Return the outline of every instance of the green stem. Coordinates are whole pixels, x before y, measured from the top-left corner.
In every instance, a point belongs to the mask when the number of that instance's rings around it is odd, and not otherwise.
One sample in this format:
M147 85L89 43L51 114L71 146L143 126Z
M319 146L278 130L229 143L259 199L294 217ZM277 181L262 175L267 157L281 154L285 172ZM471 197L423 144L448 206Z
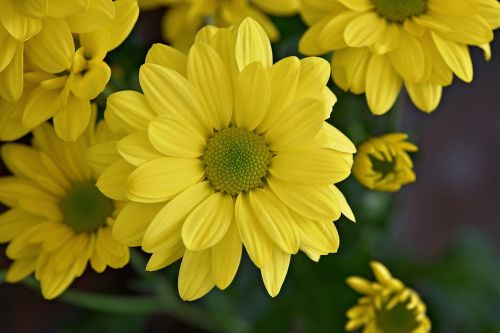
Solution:
M178 300L176 295L169 295L167 302L157 294L150 296L131 296L109 295L77 291L73 290L67 290L56 299L65 303L85 309L93 311L98 311L106 313L121 314L152 314L165 313L188 323L192 326L205 330L214 332L218 330L215 322L211 320L209 315L203 311L183 303ZM40 287L38 282L32 277L28 277L22 283L31 289L38 291ZM6 271L0 271L0 285L5 282Z

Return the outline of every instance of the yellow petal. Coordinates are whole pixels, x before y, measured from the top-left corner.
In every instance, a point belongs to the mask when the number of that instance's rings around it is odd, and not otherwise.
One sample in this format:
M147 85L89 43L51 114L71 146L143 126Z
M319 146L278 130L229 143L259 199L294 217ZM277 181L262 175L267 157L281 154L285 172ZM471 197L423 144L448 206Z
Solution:
M473 78L473 67L468 48L466 45L460 44L444 39L438 35L432 32L432 38L439 52L443 58L446 63L455 74L461 79L466 82L471 82Z
M248 194L241 193L238 196L235 207L235 218L239 233L247 252L251 259L257 267L262 267L270 260L272 248L275 246L261 226L256 217L249 203Z
M113 1L105 0L92 0L88 2L87 10L81 13L74 15L67 19L70 28L73 33L86 33L98 30L98 29L105 28L109 22L115 18L115 6Z
M280 153L271 160L270 173L277 178L287 182L295 183L310 186L316 186L327 185L339 182L345 179L350 174L350 165L337 153L331 150L319 148L301 148Z
M217 244L212 247L212 273L214 281L217 287L222 290L227 288L233 280L238 269L241 258L242 250L242 242L238 233L238 230L234 221L232 222L226 234Z
M198 252L186 250L184 255L179 273L178 282L178 288L180 296L183 300L191 301L200 298L209 292L215 285L212 277L211 256L211 250L199 251Z
M19 208L14 208L5 212L0 215L0 243L4 243L10 241L31 227L42 222L43 222L43 218L35 215L24 210Z
M271 94L270 106L263 120L259 125L257 129L259 133L265 132L275 124L283 119L284 110L291 104L294 99L300 74L300 66L301 64L298 58L294 57L287 57L274 64L270 70Z
M143 249L148 252L153 252L164 247L171 247L181 240L181 235L182 225L191 212L213 192L212 188L208 182L202 182L194 185L182 192L165 205L154 218L145 233L142 245Z
M155 43L149 50L146 56L145 63L150 63L155 64L169 68L174 70L185 77L187 76L187 57L183 53L172 47L163 44Z
M182 238L184 243L187 248L193 251L199 251L207 249L218 243L225 235L233 219L234 203L231 196L221 192L217 192L209 196L194 209L189 215L183 225L182 230Z
M236 58L239 69L241 71L248 65L256 61L261 63L266 68L270 68L272 65L272 51L269 39L260 25L252 19L248 18L243 20L239 27L236 42Z
M0 10L2 11L1 20L2 25L7 31L11 35L16 39L21 42L28 40L37 34L42 30L42 21L38 18L31 17L23 15L14 8L15 4L14 1L4 1L0 6Z
M405 86L408 93L411 99L416 106L421 110L425 112L431 112L435 110L439 104L442 94L442 87L439 85L431 83L423 84L416 84L406 83Z
M7 67L0 73L0 96L4 98L8 101L15 102L19 100L22 97L24 84L23 78L24 64L23 49L24 51L24 44L19 43L17 46L16 51L11 61Z
M62 106L60 98L60 91L56 90L48 90L41 87L38 87L30 94L28 103L27 104L22 117L23 125L27 128L34 128L52 117L60 110Z
M120 45L128 37L134 26L139 16L139 7L136 1L124 0L117 0L113 2L115 10L115 17L112 21L108 22L105 28L106 31L109 35L109 39L106 48L109 51L114 49Z
M148 138L147 133L143 132L139 132L137 133L131 134L120 140L117 146L119 153L126 161L135 166L138 166L145 162L159 158L164 156L152 146Z
M146 131L150 120L156 117L157 115L149 105L144 95L134 91L122 91L112 94L107 100L107 107L104 116L106 123L113 132L124 135L140 131Z
M417 83L421 82L425 72L425 68L424 54L421 45L417 39L402 30L398 46L389 54L390 56L391 62L397 72L402 76L404 80L413 83Z
M164 248L152 254L147 264L146 269L148 271L153 271L161 269L175 262L181 258L184 254L186 250L182 242L178 242L177 244L173 246L168 248Z
M200 133L207 135L212 131L211 122L209 116L202 106L203 106L200 95L195 87L181 75L172 69L153 64L144 64L140 70L140 83L147 100L155 111L159 114L168 114L179 118L197 128Z
M271 297L275 297L280 291L285 279L288 269L290 261L290 254L283 251L275 247L272 253L271 259L266 265L261 268L261 273L264 284L268 292Z
M76 141L85 130L89 123L91 115L91 106L89 101L80 99L70 94L67 105L60 110L53 118L56 133L63 141L72 142Z
M33 38L26 43L26 55L30 63L48 73L59 73L70 68L74 56L75 48L71 32L65 20L61 19L52 19L48 18L44 19L43 30Z
M87 150L86 154L86 158L89 165L96 174L100 175L104 170L114 162L120 159L120 156L117 149L118 141L106 141L92 146Z
M111 70L108 65L104 62L97 62L95 63L89 63L87 71L83 75L81 74L75 75L72 83L71 90L75 96L81 99L86 100L90 100L94 99L102 92L103 92L111 76Z
M128 178L127 183L127 191L126 195L128 199L138 202L159 202L167 200L192 185L198 182L204 175L204 168L201 160L195 159L185 159L164 157L155 160L149 161L136 168Z
M301 246L303 246L317 251L322 254L336 253L338 250L340 242L339 235L333 222L324 222L314 221L306 219L301 219L297 225L299 231Z
M87 0L78 0L69 2L64 0L49 0L47 1L43 1L47 3L47 11L49 16L61 18L66 17L85 11L88 5L89 1Z
M34 256L32 257L23 259L15 260L9 268L5 277L6 281L10 283L16 283L21 281L28 276L34 272L36 264L38 257Z
M164 203L148 204L129 202L125 206L120 212L113 225L112 235L114 239L128 246L140 246L145 232L153 219L165 205Z
M126 200L125 194L126 190L127 180L130 175L135 169L135 167L124 160L120 159L109 166L99 177L97 181L96 185L102 193L111 198L115 200L122 201Z
M373 114L378 115L384 114L386 112L393 106L401 90L402 80L393 68L390 62L386 56L373 55L369 63L366 75L366 96L369 107Z
M369 46L375 44L382 38L387 26L386 21L376 13L372 12L368 12L352 20L346 27L344 33L344 37L347 44L351 47L358 47Z
M196 127L191 126L190 124L182 121L176 117L171 115L164 115L158 117L150 122L147 135L148 134L150 144L160 152L168 156L188 158L195 158L201 156L204 152L206 148L207 138L197 131Z
M188 57L188 79L197 89L201 94L207 106L206 112L210 115L212 127L219 130L228 126L232 116L233 100L233 95L229 73L221 58L215 50L206 44L202 43L197 43L191 47Z
M274 242L278 246L284 251L288 253L296 253L299 248L299 241L298 232L293 222L287 207L283 204L275 194L267 189L259 189L253 190L249 193L249 201L253 211L261 226L267 234Z
M269 107L271 95L271 90L270 81L266 71L260 62L255 62L245 67L239 76L236 84L235 91L234 119L237 127L253 130L257 127L264 117Z
M306 98L295 102L288 108L284 112L283 119L270 128L265 134L265 138L270 148L274 151L280 151L295 147L309 142L316 137L323 125L325 102L309 98Z
M349 90L356 94L362 93L365 91L367 68L372 55L372 52L367 48L347 48L349 49L340 50L335 52L332 58L332 76L335 83L342 89L347 91Z
M297 185L281 181L273 177L268 177L268 183L272 191L286 204L288 208L311 220L328 222L336 220L340 217L340 209L335 195L330 186L314 187Z

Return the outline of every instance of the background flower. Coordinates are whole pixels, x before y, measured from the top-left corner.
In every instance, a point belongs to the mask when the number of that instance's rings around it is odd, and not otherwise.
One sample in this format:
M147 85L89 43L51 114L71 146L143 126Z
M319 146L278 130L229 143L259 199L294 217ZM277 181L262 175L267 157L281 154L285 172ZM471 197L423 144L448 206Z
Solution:
M166 40L172 43L174 47L183 50L188 50L194 41L196 34L200 28L206 24L211 24L221 27L227 27L235 24L239 24L244 18L250 17L256 20L265 30L271 41L275 41L280 38L279 31L270 19L266 14L275 15L293 15L298 11L299 0L231 0L227 1L209 0L139 0L140 7L145 10L153 9L163 6L169 6L163 20L163 35Z
M20 73L20 78L10 78L8 82L21 82L26 88L18 101L0 100L0 139L5 140L15 140L25 135L35 127L53 117L56 134L65 141L75 141L82 133L88 125L91 114L91 101L103 91L111 76L111 70L104 60L107 52L117 47L127 37L137 20L138 10L136 1L121 0L108 3L104 1L95 9L99 2L93 3L83 14L64 20L48 19L44 21L42 30L35 37L31 38L26 46L26 66L24 74ZM91 14L92 20L85 17ZM82 32L75 36L74 32Z
M416 178L413 168L413 163L408 153L417 151L418 147L407 141L407 135L402 133L392 133L378 137L374 137L361 144L355 157L353 168L353 174L359 182L368 188L374 190L393 192L398 190L404 185L414 182Z
M385 266L378 262L372 261L370 265L377 281L373 282L367 280L363 278L354 276L347 279L348 285L356 291L364 295L363 297L359 299L358 304L349 309L347 313L349 320L345 327L349 331L353 331L362 328L363 332L384 333L425 333L430 332L431 326L430 320L426 315L426 306L416 292L406 287L400 280L393 278L391 274Z
M389 0L341 0L327 1L303 0L301 7L301 14L304 20L310 27L301 39L300 46L301 52L310 55L323 54L333 50L332 65L332 76L336 84L343 89L357 94L366 93L366 98L371 111L377 115L384 114L392 107L403 85L416 106L423 111L430 112L436 109L441 99L442 87L450 85L454 74L464 81L471 82L473 77L473 68L469 52L469 46L483 47L487 60L491 55L489 43L494 39L492 31L500 26L500 4L495 0L472 0L459 4L438 0L414 0L401 2Z
M86 150L90 145L112 138L112 135L102 122L94 130L95 118L79 140L73 143L65 143L55 135L54 129L48 123L38 127L33 134L33 147L17 144L7 144L2 147L2 158L14 176L0 178L0 201L11 208L0 216L0 239L2 243L8 242L7 255L13 262L5 277L8 282L18 282L33 273L40 282L43 296L48 299L53 299L65 291L74 279L82 275L89 263L96 272L103 272L107 266L120 268L127 264L129 257L128 248L111 238L111 227L121 207L120 203L114 201L101 194L94 184L98 174L93 173L85 161Z

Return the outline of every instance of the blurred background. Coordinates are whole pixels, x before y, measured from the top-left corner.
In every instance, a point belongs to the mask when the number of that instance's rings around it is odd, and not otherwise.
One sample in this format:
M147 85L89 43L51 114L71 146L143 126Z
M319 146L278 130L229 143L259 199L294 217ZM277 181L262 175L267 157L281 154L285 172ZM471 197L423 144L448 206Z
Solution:
M156 273L143 274L145 257L134 251L131 266L119 271L109 270L99 275L89 270L75 282L71 290L55 301L43 301L32 280L20 285L0 285L0 333L79 333L96 332L109 333L204 332L344 332L346 310L357 302L358 295L346 286L345 277L357 274L372 279L367 263L373 259L384 262L396 276L418 291L428 306L428 314L433 324L433 333L500 333L500 39L492 44L493 60L486 63L480 50L472 50L476 76L472 84L465 84L457 80L446 90L440 108L430 115L417 111L405 96L400 97L400 110L394 110L381 117L371 116L363 97L345 93L332 86L339 99L330 122L346 133L357 145L370 136L399 131L408 133L411 141L420 146L420 152L413 155L416 165L417 182L394 194L367 191L351 178L340 184L358 218L356 224L343 219L336 223L341 237L341 246L338 254L328 256L315 263L302 254L292 257L290 269L282 291L274 300L265 291L258 271L246 256L243 260L236 279L225 292L213 291L202 299L191 303L181 303L176 290L178 263ZM152 43L161 42L160 29L161 11L143 12L134 32L122 46L107 57L114 73L108 90L139 89L137 75L146 53ZM297 45L303 26L298 17L274 19L284 38L274 46L276 58L297 54ZM0 270L9 266L4 247L0 247ZM90 304L98 303L101 311L92 310ZM105 98L100 98L100 108L105 108Z

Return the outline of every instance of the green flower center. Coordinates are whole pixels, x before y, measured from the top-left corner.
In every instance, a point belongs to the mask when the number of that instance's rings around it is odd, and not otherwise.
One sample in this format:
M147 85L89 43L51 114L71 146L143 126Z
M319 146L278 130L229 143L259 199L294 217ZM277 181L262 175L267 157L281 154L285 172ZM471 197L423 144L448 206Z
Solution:
M419 325L412 310L409 310L405 307L407 306L407 302L403 303L400 303L390 310L381 310L377 311L376 316L377 325L379 326L384 333L412 333Z
M233 195L256 188L263 185L263 180L267 173L272 155L263 138L259 135L245 129L237 128L226 128L216 133L213 137L208 140L207 149L202 159L206 167L206 176L215 189Z
M402 23L406 20L413 16L417 16L423 14L427 9L427 0L372 0L375 5L377 13L386 19L391 22L398 23Z
M74 184L67 192L65 197L60 201L60 208L64 217L64 223L77 232L93 232L106 223L106 219L111 215L114 209L114 205L113 201L102 194L94 184L93 182L84 182Z
M386 176L394 171L396 162L396 156L393 156L393 157L392 161L385 160L381 160L377 158L372 155L369 155L370 161L371 161L373 170L382 174L382 178L386 177Z

